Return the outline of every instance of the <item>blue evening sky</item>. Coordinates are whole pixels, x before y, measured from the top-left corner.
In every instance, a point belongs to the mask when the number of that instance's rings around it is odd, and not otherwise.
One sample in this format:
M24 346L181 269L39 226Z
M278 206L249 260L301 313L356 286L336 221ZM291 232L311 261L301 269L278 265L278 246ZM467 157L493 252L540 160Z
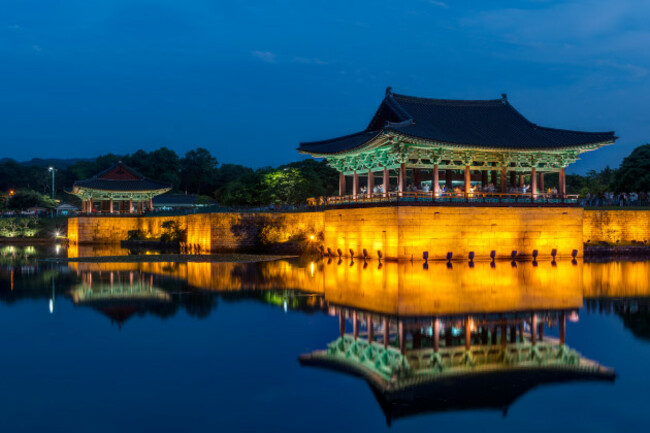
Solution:
M650 80L650 2L641 0L501 1L402 0L398 1L228 1L65 0L57 1L3 0L0 11L0 156L22 160L34 157L92 157L106 152L125 153L167 146L181 154L200 145L209 149L220 161L258 166L276 165L301 158L295 150L299 142L328 138L364 129L390 84L397 93L439 98L494 99L507 92L511 103L532 121L545 126L583 130L615 130L620 139L616 145L583 156L575 171L614 166L636 146L650 141Z

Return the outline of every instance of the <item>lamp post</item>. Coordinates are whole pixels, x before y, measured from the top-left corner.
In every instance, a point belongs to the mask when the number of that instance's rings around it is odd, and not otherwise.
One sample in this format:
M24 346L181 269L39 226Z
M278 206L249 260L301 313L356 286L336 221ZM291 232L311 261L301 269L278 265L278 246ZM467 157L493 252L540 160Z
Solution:
M54 167L50 166L48 170L52 173L52 189L51 194L53 200L55 197L55 173L56 169Z

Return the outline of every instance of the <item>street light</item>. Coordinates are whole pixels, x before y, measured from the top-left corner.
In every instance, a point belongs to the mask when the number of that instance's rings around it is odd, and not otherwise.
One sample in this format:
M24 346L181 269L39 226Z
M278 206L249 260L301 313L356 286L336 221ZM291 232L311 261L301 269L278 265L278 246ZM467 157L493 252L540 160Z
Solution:
M56 169L54 167L50 166L48 170L52 173L52 189L51 194L53 200L55 197L55 173Z

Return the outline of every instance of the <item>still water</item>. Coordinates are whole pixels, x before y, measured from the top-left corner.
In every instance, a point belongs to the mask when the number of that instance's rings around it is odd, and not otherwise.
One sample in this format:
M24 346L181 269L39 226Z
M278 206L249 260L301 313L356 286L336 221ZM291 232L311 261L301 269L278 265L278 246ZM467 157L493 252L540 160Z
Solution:
M551 429L605 431L648 428L650 402L650 262L570 263L480 263L428 264L284 260L253 264L207 263L58 263L38 260L48 256L67 256L66 250L0 246L0 329L3 353L0 359L0 431L102 432L107 431L431 431L435 429L462 431L547 431Z

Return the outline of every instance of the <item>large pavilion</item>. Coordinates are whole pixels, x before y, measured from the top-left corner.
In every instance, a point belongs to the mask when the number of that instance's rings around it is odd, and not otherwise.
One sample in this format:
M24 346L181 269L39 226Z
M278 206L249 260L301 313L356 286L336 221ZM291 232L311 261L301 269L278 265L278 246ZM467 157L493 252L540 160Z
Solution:
M339 171L339 195L348 200L411 196L428 197L432 200L457 197L471 202L481 198L486 202L486 193L500 201L516 201L524 195L528 203L548 201L551 196L563 202L566 198L565 168L577 160L580 154L615 142L617 138L613 132L584 132L541 127L527 120L509 103L505 94L498 100L446 100L415 97L396 94L389 87L383 100L371 121L363 131L329 140L300 143L299 152L319 158L326 158L330 166ZM545 173L559 173L559 184L556 192L547 195L544 186ZM346 188L346 176L352 176L351 195ZM360 189L359 177L366 177L365 191ZM382 184L375 184L375 174L381 175ZM396 184L391 185L391 172L396 174Z
M89 213L97 212L109 214L118 213L126 214L139 213L153 209L152 198L171 190L171 185L146 178L120 161L89 179L74 182L71 193L82 200L82 213Z

